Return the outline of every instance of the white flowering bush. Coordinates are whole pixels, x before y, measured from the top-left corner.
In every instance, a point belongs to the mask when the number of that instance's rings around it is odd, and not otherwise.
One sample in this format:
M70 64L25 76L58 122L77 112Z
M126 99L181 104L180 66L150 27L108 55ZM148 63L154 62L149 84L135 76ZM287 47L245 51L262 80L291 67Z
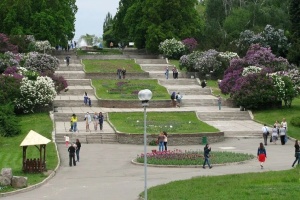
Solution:
M285 94L285 82L283 81L281 75L280 77L277 73L273 73L268 75L272 78L274 86L275 86L277 94L277 98L281 100L284 98Z
M217 58L219 54L220 53L213 49L210 49L210 50L203 52L202 52L201 56L197 58L194 67L195 69L202 73L212 73L220 68L222 64Z
M180 41L179 41L174 38L170 39L167 39L159 44L159 50L165 57L170 58L178 59L179 58L186 52L186 48L184 44Z
M24 57L25 62L24 63L23 67L24 67L29 70L40 72L52 71L53 72L57 69L59 65L59 61L57 58L47 54L42 54L35 52L31 52L25 56Z
M247 76L248 74L259 73L261 72L262 68L254 66L248 66L250 67L246 67L243 69L242 76Z
M41 53L50 52L53 48L48 40L44 40L46 41L38 41L34 42L34 47L36 51Z
M184 67L188 70L186 71L195 71L194 67L196 63L197 58L201 56L202 54L202 52L198 51L193 51L193 52L187 55L185 55L181 56L179 62L181 69Z
M36 80L30 80L26 77L22 78L20 90L21 93L20 97L15 100L16 107L24 112L24 113L33 112L36 107L41 106L41 107L45 106L53 101L56 96L55 86L53 80L50 78L46 76L42 77L43 76L39 76Z
M234 52L231 52L228 51L224 52L219 52L219 55L217 55L223 59L225 59L229 61L234 58L239 58L238 54Z

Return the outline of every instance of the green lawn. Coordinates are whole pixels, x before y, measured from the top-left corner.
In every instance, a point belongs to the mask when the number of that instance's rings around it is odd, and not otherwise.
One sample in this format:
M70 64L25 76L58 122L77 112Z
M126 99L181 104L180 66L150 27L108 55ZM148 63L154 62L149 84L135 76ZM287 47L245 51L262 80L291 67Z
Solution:
M22 171L22 147L19 146L23 140L26 136L30 130L33 130L50 139L51 139L51 133L53 129L53 125L48 113L38 113L34 114L30 114L26 115L18 116L20 122L21 128L21 134L15 137L0 137L0 169L5 168L12 168L13 172L13 175L20 176L28 176L28 184L32 185L42 181L46 176L42 174L24 174ZM48 170L54 170L58 163L58 160L54 143L50 142L46 148L47 158L46 158ZM35 146L31 146L27 148L27 158L39 158L39 152ZM13 190L11 187L6 189L0 191L3 192Z
M229 95L226 95L222 94L220 88L219 89L218 82L215 80L207 80L207 86L211 88L212 90L212 94L216 96L221 95L221 97L225 99L229 98Z
M195 133L208 132L218 132L219 130L199 120L194 112L147 112L147 133L152 134L157 134L163 131L173 134ZM118 131L126 133L138 134L142 134L144 131L144 115L141 109L141 112L121 113L109 113L109 119L112 123L117 129Z
M158 81L153 79L148 79L150 80L92 80L92 84L96 89L96 93L99 98L104 99L108 99L131 100L138 100L138 92L143 89L148 89L152 91L152 98L153 100L164 99L170 99L170 95L168 93L166 88L158 84Z
M179 65L179 60L173 60L169 59L169 63L176 66L177 69L180 70Z
M193 178L189 180L180 181L176 181L166 184L153 187L148 190L148 199L151 200L195 200L203 199L242 200L250 200L265 199L269 200L278 199L295 199L300 194L299 189L299 182L300 166L294 169L285 171L273 171L262 173L255 173L239 174L216 176L209 176ZM201 174L200 170L198 174Z
M290 108L286 108L284 107L280 109L264 110L256 111L252 111L254 115L254 119L263 124L265 123L269 125L270 126L272 126L275 122L277 119L279 122L279 124L282 120L282 118L286 118L288 125L288 135L299 140L300 140L300 127L296 127L291 124L290 121L292 117L296 116L300 116L300 98L296 98L292 103L292 107Z
M77 55L120 55L124 54L118 49L104 49L100 50L77 50Z
M134 60L84 60L82 61L85 66L85 71L88 73L113 73L117 74L117 69L122 68L122 69L125 68L126 70L126 72L136 73L140 72L144 72L139 65L134 62Z

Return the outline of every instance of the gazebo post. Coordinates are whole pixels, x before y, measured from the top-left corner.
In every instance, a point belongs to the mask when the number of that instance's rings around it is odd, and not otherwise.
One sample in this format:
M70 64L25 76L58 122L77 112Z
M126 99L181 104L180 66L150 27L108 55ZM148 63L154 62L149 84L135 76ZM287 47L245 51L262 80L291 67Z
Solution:
M44 168L46 171L46 145L44 145Z
M26 154L27 146L23 146L23 163L22 164L23 168L22 166L24 172L25 170L26 172Z

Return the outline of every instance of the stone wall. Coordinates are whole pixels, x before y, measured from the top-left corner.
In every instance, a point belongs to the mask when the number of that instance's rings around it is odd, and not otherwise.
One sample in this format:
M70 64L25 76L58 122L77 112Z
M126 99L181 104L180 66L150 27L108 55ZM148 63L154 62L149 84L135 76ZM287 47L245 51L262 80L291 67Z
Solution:
M217 132L215 133L208 133L188 134L168 134L168 144L169 146L190 145L197 145L202 144L202 142L206 139L203 137L206 137L208 143L214 143L224 141L224 132ZM131 134L117 133L117 139L119 143L124 144L135 144L139 145L144 144L144 139L143 141L144 135L142 134ZM153 140L157 140L158 135L156 134L150 134L152 135L147 135L147 144Z
M117 73L85 73L85 79L117 79ZM149 72L143 72L137 73L127 72L126 75L125 80L128 79L145 79L149 78Z
M99 101L98 99L98 105L96 106L107 108L142 108L142 106L141 101L137 99L138 100L104 100L100 99ZM151 100L149 103L149 108L167 108L171 107L171 101L169 100Z

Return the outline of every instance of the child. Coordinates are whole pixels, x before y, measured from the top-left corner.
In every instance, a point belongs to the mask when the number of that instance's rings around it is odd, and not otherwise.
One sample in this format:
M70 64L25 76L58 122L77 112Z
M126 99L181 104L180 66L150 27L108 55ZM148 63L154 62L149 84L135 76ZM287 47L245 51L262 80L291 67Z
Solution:
M88 98L88 104L90 108L91 106L91 98Z
M66 147L70 146L69 145L69 137L66 135L64 136L65 140Z

